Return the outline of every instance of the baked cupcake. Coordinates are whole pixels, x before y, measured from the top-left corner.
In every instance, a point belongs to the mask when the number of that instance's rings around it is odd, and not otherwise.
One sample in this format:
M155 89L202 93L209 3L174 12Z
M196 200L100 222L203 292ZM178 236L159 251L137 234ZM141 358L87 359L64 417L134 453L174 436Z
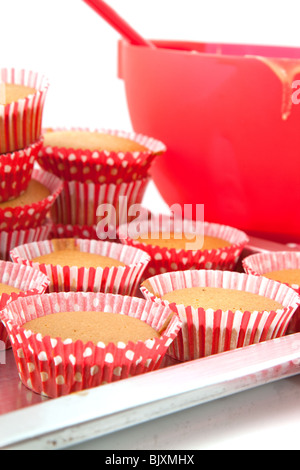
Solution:
M285 284L294 289L300 295L300 252L285 251L283 252L270 252L254 254L243 259L243 266L246 273L263 276ZM299 308L292 318L287 331L289 333L293 333L300 332L300 310Z
M165 153L166 149L164 144L152 138L139 134L107 129L92 130L81 128L72 128L70 129L48 129L43 132L44 142L38 158L39 164L46 170L55 174L66 181L75 181L83 183L104 184L130 182L147 177L154 159Z
M4 154L24 149L41 139L42 133L42 120L45 100L49 85L47 78L41 75L31 71L4 68L0 70L0 154Z
M19 299L11 303L0 314L1 318L9 333L20 377L24 385L37 393L53 398L116 381L158 369L165 354L180 329L181 323L177 316L168 308L138 298L108 294L73 292L45 294L39 297L34 296ZM107 331L103 333L103 322ZM123 336L126 328L128 336Z
M0 310L3 310L7 304L21 296L43 294L46 290L49 284L48 278L43 274L38 271L26 266L18 265L10 262L0 261ZM0 350L7 349L11 346L7 332L2 322L0 322Z
M138 220L119 226L118 235L121 243L141 249L147 252L151 259L144 277L148 277L158 274L173 271L191 269L209 269L234 270L241 253L248 241L247 235L240 230L227 226L218 224L175 219L166 215L152 216L147 220L143 221Z
M155 276L146 280L142 285L141 289L145 298L159 304L168 305L180 318L182 322L182 329L169 354L176 359L183 361L190 360L219 353L275 338L284 335L290 321L300 302L300 296L292 289L285 285L261 276L248 275L243 273L215 270L191 270L167 273Z
M54 239L41 242L33 243L17 247L11 251L11 257L14 262L31 266L41 271L50 278L49 292L72 291L101 292L128 295L134 295L140 282L143 273L150 259L147 253L132 247L127 247L117 243L83 239Z
M41 226L46 220L49 211L62 190L62 182L55 176L41 170L33 169L32 178L24 194L10 201L0 202L0 229L5 231L24 230Z
M0 155L0 179L1 183L0 188L0 202L4 202L18 197L25 192L31 179L35 161L39 150L42 144L42 140L39 140L27 148L10 153Z

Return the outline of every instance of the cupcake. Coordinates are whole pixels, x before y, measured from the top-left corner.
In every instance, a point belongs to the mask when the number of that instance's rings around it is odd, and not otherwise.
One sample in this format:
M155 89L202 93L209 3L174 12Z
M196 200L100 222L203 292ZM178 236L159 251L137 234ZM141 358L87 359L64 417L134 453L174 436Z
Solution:
M254 254L243 259L243 266L246 273L263 276L285 284L294 289L300 295L300 252L286 251L288 252L270 252ZM300 332L300 309L298 309L292 318L287 331L289 333L295 333Z
M30 146L24 149L0 155L0 179L1 183L0 188L0 202L8 201L16 198L25 192L31 179L35 161L39 150L42 144L41 139Z
M193 270L167 273L155 276L146 280L142 285L141 289L145 298L163 305L168 305L180 318L182 322L182 329L169 354L176 359L182 361L190 360L215 354L283 336L293 315L300 303L300 297L294 290L285 285L261 276L248 275L243 273L215 270Z
M14 262L31 266L41 271L50 278L49 292L72 291L101 292L128 295L134 295L140 282L143 273L150 259L147 253L132 247L127 247L117 243L84 239L53 239L42 242L38 242L16 247L11 253L11 257Z
M9 333L20 377L24 385L37 393L53 398L116 381L158 369L166 352L180 329L180 321L169 308L136 298L111 294L72 292L70 293L55 293L18 299L10 304L0 314L1 318ZM104 323L106 332L102 327Z
M24 230L41 226L46 220L49 211L62 190L62 182L55 176L43 171L34 169L32 174L32 178L24 194L10 201L0 202L0 229L5 231Z
M20 296L25 297L23 296L42 294L45 292L49 284L48 278L43 274L38 271L28 267L14 264L10 262L0 261L0 310L3 310L10 302L15 300ZM10 341L6 330L2 322L0 322L0 350L7 349L10 347Z
M147 177L151 166L155 158L165 153L166 149L163 143L143 135L121 131L101 129L92 131L88 129L76 128L69 129L50 129L43 131L44 141L43 147L39 153L38 163L46 170L55 174L66 181L75 181L83 183L104 184L130 182Z
M247 236L244 232L228 226L213 223L174 219L166 215L159 215L143 221L133 221L118 228L118 235L121 243L141 249L147 252L152 259L145 273L145 277L172 271L192 269L208 269L233 270L236 266L241 253L248 240Z
M45 100L49 85L48 80L43 76L31 71L4 68L0 70L0 154L4 154L21 150L40 140L42 133L42 119Z

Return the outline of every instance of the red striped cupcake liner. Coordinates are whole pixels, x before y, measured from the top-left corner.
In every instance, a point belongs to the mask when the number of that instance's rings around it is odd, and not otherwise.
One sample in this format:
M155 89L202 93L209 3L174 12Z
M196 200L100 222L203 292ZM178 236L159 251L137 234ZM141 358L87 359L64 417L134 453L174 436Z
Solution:
M0 188L0 202L4 202L16 198L25 192L31 179L35 161L39 150L42 144L42 140L39 141L24 149L16 151L12 153L8 153L0 155L0 179L1 183Z
M0 283L19 289L22 292L8 294L3 292L0 296L0 310L2 310L11 302L20 297L36 295L40 295L45 292L49 284L49 279L42 273L29 267L15 264L10 262L0 261ZM11 346L10 340L6 329L2 322L0 322L0 349L2 350L10 348Z
M43 241L20 246L11 251L11 258L15 263L24 264L38 269L42 272L50 279L49 292L71 291L100 292L128 295L134 295L139 285L143 273L150 259L147 253L132 247L127 247L118 243L84 239L74 239L75 247L81 251L100 255L113 258L119 260L127 266L87 268L79 268L75 266L65 266L46 264L31 261L35 258L54 252L54 244L52 240ZM61 240L64 243L64 239L58 239L55 244L57 246Z
M294 313L300 304L300 297L294 290L285 285L260 276L249 275L242 273L214 270L194 270L168 273L155 276L145 281L141 288L142 293L146 299L164 305L169 305L172 310L178 314L182 322L182 329L168 354L174 358L181 361L191 360L250 345L283 336ZM280 310L267 312L257 312L227 311L198 308L170 303L160 298L171 291L190 287L212 287L232 289L250 292L261 295L279 302L284 307Z
M178 221L174 223L174 219L166 215L151 216L149 220L141 221L133 221L128 224L121 225L118 229L118 235L121 243L141 249L147 252L150 256L151 260L143 277L149 277L167 272L180 270L195 269L207 269L234 270L244 247L249 241L247 235L243 232L237 229L227 226L214 223L203 222L203 235L216 237L228 241L231 245L223 248L207 250L187 250L163 247L142 242L135 239L139 234L161 232L171 230L187 233L196 233L196 222L189 220Z
M243 267L246 273L250 274L263 276L266 272L276 271L284 269L300 269L300 252L294 252L271 252L254 254L243 259ZM294 314L288 327L287 332L289 334L300 332L300 307ZM286 283L300 295L300 285L294 284L290 285Z
M80 183L75 181L67 182L63 182L63 190L53 205L51 212L52 219L55 224L89 226L97 225L104 217L107 224L116 227L122 222L127 221L129 210L132 205L141 203L150 180L148 177L143 179L134 181L127 183L125 182L118 185L112 184L106 184Z
M76 131L97 132L129 139L141 145L147 149L146 151L121 152L81 149L65 148L46 145L39 151L38 162L41 167L50 172L55 174L65 181L77 181L82 183L107 184L111 183L120 184L123 182L129 182L147 177L152 164L157 157L163 155L166 151L165 145L161 142L150 137L135 133L117 130L103 129L92 131L86 128L56 128L58 129L45 130L44 135L48 132L67 131Z
M27 86L36 90L36 92L23 99L20 99L10 104L0 105L0 154L11 152L25 148L29 146L40 139L42 134L42 120L46 96L49 86L48 79L44 76L35 72L22 69L8 68L2 68L0 71L0 82Z
M181 326L180 319L167 307L159 306L138 298L108 294L80 293L60 293L46 294L40 297L33 296L19 299L9 304L5 310L0 313L1 318L7 329L11 339L14 355L21 380L26 387L39 394L54 398L149 372L158 369L168 349L176 337ZM84 343L79 340L75 342L71 340L63 341L59 338L53 338L34 333L23 327L26 322L49 314L75 310L80 311L100 311L116 313L130 316L142 320L158 331L163 330L160 337L143 341L123 343Z
M52 230L52 223L46 222L46 223L36 228L32 228L25 230L3 231L0 232L0 259L7 261L11 261L10 254L11 250L20 245L26 244L34 242L47 240Z
M22 206L12 207L0 208L0 230L9 231L22 230L20 229L26 230L32 228L36 228L42 225L46 220L49 211L57 198L60 194L63 188L62 183L57 177L41 170L34 169L32 173L32 178L48 188L51 194L46 198L38 202Z

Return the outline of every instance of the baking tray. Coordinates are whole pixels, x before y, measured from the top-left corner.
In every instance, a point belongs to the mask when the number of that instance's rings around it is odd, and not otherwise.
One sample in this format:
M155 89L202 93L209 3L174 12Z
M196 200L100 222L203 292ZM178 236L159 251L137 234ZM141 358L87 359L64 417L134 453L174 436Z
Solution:
M274 381L300 374L300 333L295 333L284 337L185 363L178 363L167 356L160 370L81 392L54 399L45 398L26 388L20 381L14 359L12 350L0 352L0 450L59 450L91 439L100 437L160 417ZM257 251L277 251L283 249L283 245L263 243L257 239L252 239L244 254ZM295 246L289 248L295 250Z

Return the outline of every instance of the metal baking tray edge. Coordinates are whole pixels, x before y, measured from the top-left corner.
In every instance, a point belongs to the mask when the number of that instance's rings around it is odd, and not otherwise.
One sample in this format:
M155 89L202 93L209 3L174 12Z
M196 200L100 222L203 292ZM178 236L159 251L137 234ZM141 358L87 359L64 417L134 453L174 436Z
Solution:
M0 450L59 450L91 439L96 438L179 411L281 379L300 374L300 332L254 345L184 363L169 366L157 371L44 402L15 411L0 416Z

